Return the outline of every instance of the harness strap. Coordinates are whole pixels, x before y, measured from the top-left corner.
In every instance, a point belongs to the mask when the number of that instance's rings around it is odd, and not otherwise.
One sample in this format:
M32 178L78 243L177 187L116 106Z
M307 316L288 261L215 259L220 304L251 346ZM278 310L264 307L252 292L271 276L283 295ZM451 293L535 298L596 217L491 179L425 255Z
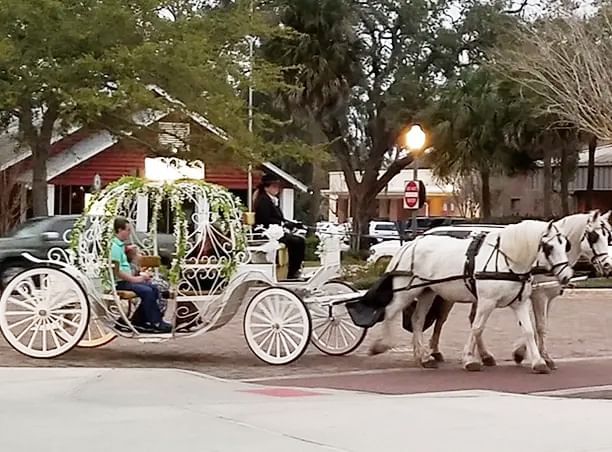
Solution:
M486 236L486 233L481 233L476 236L472 240L466 251L466 260L464 266L464 275L466 286L471 293L476 297L477 295L476 282L474 278L475 258L479 251Z
M525 273L502 272L492 271L483 271L474 273L474 278L477 280L493 280L506 281L521 282L528 281L531 276L531 272Z

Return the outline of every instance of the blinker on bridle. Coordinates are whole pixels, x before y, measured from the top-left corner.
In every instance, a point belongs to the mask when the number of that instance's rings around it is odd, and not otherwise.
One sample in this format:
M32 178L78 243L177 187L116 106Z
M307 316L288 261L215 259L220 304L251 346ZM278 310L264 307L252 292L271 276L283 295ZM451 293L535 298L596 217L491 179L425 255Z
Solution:
M567 267L569 267L569 261L565 261L554 264L550 259L550 257L554 248L549 242L556 238L560 246L563 242L562 235L556 226L553 224L552 226L555 231L555 235L547 240L546 241L542 240L540 243L540 248L551 266L551 270L553 274L557 276ZM565 249L566 253L571 250L571 243L566 240L566 244Z

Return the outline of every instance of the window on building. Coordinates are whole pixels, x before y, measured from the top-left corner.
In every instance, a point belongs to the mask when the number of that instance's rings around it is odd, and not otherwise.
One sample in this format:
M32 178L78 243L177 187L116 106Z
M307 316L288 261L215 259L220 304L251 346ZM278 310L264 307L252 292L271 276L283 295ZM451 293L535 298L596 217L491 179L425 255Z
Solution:
M168 148L175 153L179 152L189 151L188 141L190 134L190 124L181 122L159 122L158 125L160 130L159 137L159 144Z

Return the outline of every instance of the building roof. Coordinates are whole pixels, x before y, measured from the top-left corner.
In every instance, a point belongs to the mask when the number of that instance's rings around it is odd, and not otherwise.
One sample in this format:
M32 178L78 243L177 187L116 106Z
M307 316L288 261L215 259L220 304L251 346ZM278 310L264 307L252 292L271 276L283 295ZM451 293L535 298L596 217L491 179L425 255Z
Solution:
M602 146L598 146L595 153L595 166L612 166L612 144L607 144ZM580 151L578 161L578 166L588 166L588 149Z
M21 143L17 138L19 130L18 121L12 121L4 131L0 132L0 171L3 171L25 160L31 156L31 149L27 144ZM52 145L56 143L66 136L75 132L81 127L72 127L62 133L57 123L51 141ZM39 120L33 124L37 127L41 126Z

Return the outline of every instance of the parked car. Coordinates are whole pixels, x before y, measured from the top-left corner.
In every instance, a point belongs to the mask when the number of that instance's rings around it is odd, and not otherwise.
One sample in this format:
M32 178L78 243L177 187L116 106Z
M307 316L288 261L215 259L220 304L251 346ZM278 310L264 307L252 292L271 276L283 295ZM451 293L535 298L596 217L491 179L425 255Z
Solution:
M369 230L368 235L372 238L374 243L379 243L385 240L392 240L400 238L399 228L403 228L402 238L407 239L412 239L413 232L412 227L412 220L409 218L401 223L390 221L371 221L369 224ZM420 235L434 227L447 226L463 223L467 220L462 217L428 217L417 217L417 234Z
M481 224L467 225L442 226L429 229L422 235L441 235L459 238L467 238L475 235L481 232L489 232L505 227L501 225L485 225ZM376 263L384 259L390 259L396 254L405 242L398 240L389 240L374 245L370 247L370 255L368 259L368 263Z
M394 239L398 239L399 235L398 228L396 223L392 221L370 221L368 228L368 233L369 237L379 241Z
M22 254L28 253L37 258L46 259L50 249L55 248L65 249L69 246L70 234L78 217L74 215L57 215L59 216L39 217L30 219L18 226L5 237L0 238L0 286L5 287L12 278L29 267L31 263ZM159 252L163 265L170 265L175 246L174 236L170 234L158 234L158 242Z

